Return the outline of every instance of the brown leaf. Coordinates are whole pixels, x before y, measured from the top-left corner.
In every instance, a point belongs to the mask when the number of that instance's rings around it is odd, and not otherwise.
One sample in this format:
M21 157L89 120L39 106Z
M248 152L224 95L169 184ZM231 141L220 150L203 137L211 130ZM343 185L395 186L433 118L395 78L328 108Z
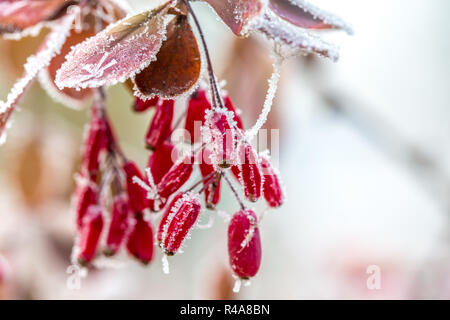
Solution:
M163 43L162 47L157 55L157 60L150 65L135 77L134 81L139 92L145 96L152 96L157 95L165 99L173 98L187 91L194 86L200 76L201 64L201 58L196 39L189 24L186 16L179 16L170 22L167 28L167 41Z

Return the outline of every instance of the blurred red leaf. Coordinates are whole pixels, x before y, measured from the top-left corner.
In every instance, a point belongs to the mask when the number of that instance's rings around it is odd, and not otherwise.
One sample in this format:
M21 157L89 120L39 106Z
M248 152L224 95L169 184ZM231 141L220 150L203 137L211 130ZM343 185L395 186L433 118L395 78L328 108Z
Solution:
M209 4L216 12L219 16L224 22L236 35L241 36L244 30L243 29L248 20L258 15L263 7L262 1L260 0L202 0Z
M32 26L40 22L57 18L67 7L75 3L75 1L59 0L0 0L0 33L11 33L20 31Z
M269 8L275 12L279 16L297 26L308 29L344 29L351 34L350 26L349 26L339 18L324 11L302 0L269 0Z

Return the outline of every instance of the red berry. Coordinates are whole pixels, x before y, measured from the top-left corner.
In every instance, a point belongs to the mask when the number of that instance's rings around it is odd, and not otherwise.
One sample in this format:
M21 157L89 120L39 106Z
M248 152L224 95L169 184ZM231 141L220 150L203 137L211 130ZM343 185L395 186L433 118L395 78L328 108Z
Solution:
M190 155L185 157L180 161L174 164L170 170L165 174L157 186L158 194L163 198L167 198L181 188L184 184L189 178L193 170L194 156Z
M83 225L80 231L80 238L78 244L79 252L77 257L80 264L85 265L91 261L95 256L100 237L103 227L103 210L100 206L92 205L88 208L83 221Z
M163 227L162 240L163 249L167 255L173 255L178 251L193 225L197 219L201 209L201 205L198 194L187 192L175 202L173 206L169 207L170 213L167 218L167 220Z
M227 168L233 163L233 152L235 148L236 132L231 123L233 115L230 111L221 109L216 111L206 112L206 123L208 124L210 136L213 147L213 162L223 168Z
M257 155L250 144L246 143L240 149L241 153L240 156L242 161L239 167L240 171L240 179L242 184L244 188L245 195L250 201L255 202L260 198L262 189L262 177L260 169L259 161Z
M105 252L106 255L113 255L117 252L125 237L129 224L129 216L130 210L128 202L128 198L124 193L115 197L113 202L112 215L111 221L109 227L106 243L107 248Z
M147 196L147 191L137 184L133 182L133 177L135 176L139 178L144 181L143 176L136 164L133 161L129 161L124 164L123 168L125 172L126 178L127 187L127 191L129 199L129 203L130 207L133 212L140 212L149 207L150 207L150 202Z
M275 208L279 207L283 204L284 200L283 190L282 190L278 175L268 159L264 155L261 159L261 168L264 175L263 191L264 197L269 205L271 207Z
M213 210L220 200L220 190L221 188L220 175L218 176L213 173L215 173L214 166L208 163L206 154L208 154L207 148L203 150L203 158L200 162L199 166L203 180L204 179L203 183L206 187L204 191L206 207ZM205 179L209 176L209 179Z
M174 206L177 201L182 197L184 193L182 192L180 192L175 195L169 205L164 212L160 222L157 235L157 239L158 243L161 243L165 224L167 223L167 220L170 214L171 210Z
M158 103L159 101L159 97L156 96L152 98L147 100L143 100L139 98L136 98L133 106L133 110L137 112L144 112L151 108L151 107L155 107Z
M96 180L100 164L99 158L102 152L107 149L109 141L109 125L101 114L102 110L95 106L91 107L91 119L84 143L83 150L82 168L86 171L92 180Z
M174 100L164 100L163 102L158 104L154 115L149 128L147 132L145 140L148 147L153 150L160 146L169 136L171 132L171 125L173 117L174 111Z
M152 260L153 254L153 248L154 244L152 227L150 223L144 219L142 214L136 214L135 219L135 223L128 239L127 244L127 248L128 252L143 263L148 264Z
M234 121L236 121L236 125L239 129L243 130L244 128L242 120L240 116L237 112L232 103L231 99L227 94L224 98L224 100L225 108L226 108L234 113Z
M97 203L97 187L91 184L87 184L78 188L75 194L76 200L77 201L76 208L76 221L78 229L82 229L81 228L83 224L83 219L86 214L88 207Z
M257 224L257 218L255 213L251 210L242 210L234 214L228 229L228 244L229 262L234 273L239 277L243 279L247 279L253 277L257 273L260 266L262 253L261 248L261 244L259 230Z
M200 131L201 126L204 122L205 118L205 111L211 109L211 105L207 98L205 90L199 90L191 96L188 105L185 122L185 129L189 134L188 141L192 143L199 141L201 136Z
M150 168L153 178L155 184L158 184L166 173L170 170L176 160L178 155L174 145L169 142L165 142L151 154L148 161L147 167Z

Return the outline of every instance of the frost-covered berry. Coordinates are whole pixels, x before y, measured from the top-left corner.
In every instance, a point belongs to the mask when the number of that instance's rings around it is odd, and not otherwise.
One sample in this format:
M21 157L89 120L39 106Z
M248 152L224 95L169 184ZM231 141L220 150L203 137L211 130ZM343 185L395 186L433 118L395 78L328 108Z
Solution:
M86 214L88 207L97 203L97 187L91 184L87 184L79 187L75 194L76 204L76 222L78 229L82 229L81 228L83 224L83 219Z
M109 137L108 133L109 127L105 120L101 115L101 110L94 105L91 109L91 119L86 136L83 147L83 151L82 170L86 172L90 176L92 180L96 180L98 171L100 166L100 156L103 151L107 149L108 145Z
M143 176L139 169L135 163L131 161L127 161L124 165L123 168L126 176L127 190L128 195L129 199L129 203L130 207L133 212L140 212L149 207L150 207L150 202L147 198L147 192L142 188L138 185L133 182L133 177L137 177L143 181Z
M154 183L158 184L166 173L168 172L175 162L177 157L177 151L174 145L170 142L165 142L159 147L153 151L149 158L147 166L150 170L153 178Z
M152 227L150 223L144 219L142 214L135 214L135 223L127 241L127 245L126 246L129 253L144 264L148 264L152 260L153 256L153 250L154 244L153 235L153 231Z
M257 224L257 218L255 213L251 210L241 210L234 214L230 222L228 230L228 245L229 263L235 275L243 279L247 279L255 276L258 271L260 266L262 253L261 248L261 244L259 230Z
M145 140L148 148L153 150L160 146L169 136L171 132L171 128L174 111L174 100L164 100L163 102L158 104L154 115L149 128L147 132Z
M157 240L159 244L161 243L165 224L166 224L172 209L177 201L182 197L184 193L182 192L178 192L173 198L170 203L165 210L162 216L158 229L157 236Z
M152 98L147 100L143 100L137 97L136 96L135 102L133 106L133 110L136 112L144 112L153 107L157 106L157 105L159 101L159 97L156 96Z
M214 174L215 170L213 165L208 163L205 155L209 152L205 149L203 152L203 157L199 165L200 171L203 179L203 184L205 188L204 192L205 196L205 204L208 209L214 210L216 206L220 200L220 194L221 186L220 175Z
M158 193L162 198L167 198L181 188L191 175L193 170L194 156L192 155L188 155L173 165L171 169L165 174L161 180L157 185Z
M236 109L234 107L230 97L227 95L225 95L224 100L225 108L234 113L234 121L236 121L236 125L239 129L243 130L244 128L242 120Z
M223 168L228 168L233 163L234 149L235 151L236 133L234 126L233 113L225 109L221 109L213 111L207 111L206 114L205 123L207 127L207 131L213 147L212 150L213 151L212 158L213 163Z
M78 261L81 265L85 265L92 261L96 253L97 248L103 227L103 210L100 206L92 205L88 208L83 220L83 225L80 231L80 236L78 244L78 253L77 257Z
M265 198L270 207L275 208L279 207L283 204L284 200L283 190L282 189L277 172L272 166L269 160L264 156L260 157L261 161L261 170L264 175L263 192Z
M260 198L262 190L262 177L258 157L256 153L251 145L246 142L240 149L240 158L242 162L239 166L240 174L240 180L243 186L246 198L252 202L256 202Z
M127 230L129 226L130 210L128 202L128 198L126 194L122 194L115 197L113 201L111 222L110 223L107 236L105 254L109 256L116 254L120 247L126 235Z
M183 242L188 235L190 230L196 221L201 210L201 205L199 195L191 192L186 192L170 208L170 212L167 218L167 220L163 227L162 240L161 244L164 250L167 255L173 255L178 252Z
M199 141L200 137L200 126L204 123L205 119L205 111L211 109L211 105L207 98L205 90L199 90L190 97L186 113L185 125L185 129L189 134L188 141L192 143Z

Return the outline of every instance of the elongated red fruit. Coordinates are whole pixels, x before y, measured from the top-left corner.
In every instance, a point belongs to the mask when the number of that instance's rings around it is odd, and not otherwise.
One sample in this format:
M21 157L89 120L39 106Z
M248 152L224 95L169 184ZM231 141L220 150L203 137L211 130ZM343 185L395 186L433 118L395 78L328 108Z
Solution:
M128 239L127 244L127 249L129 253L144 264L148 264L152 260L153 256L153 248L154 244L152 227L150 223L144 219L142 214L135 214L135 223Z
M242 120L236 109L234 107L230 97L227 95L225 95L224 100L225 107L230 111L234 113L234 121L236 121L236 125L239 129L243 130L244 128Z
M167 255L174 255L180 248L184 240L187 236L190 230L196 221L201 210L201 205L198 194L188 192L183 194L183 196L178 199L172 207L168 208L170 210L170 214L168 215L167 220L163 228L162 241L163 249Z
M165 174L157 186L158 194L163 198L167 198L181 188L184 184L189 178L192 173L193 169L194 157L193 155L185 156L185 157L173 165L171 169Z
M87 185L80 186L76 192L75 195L77 203L76 204L76 222L78 229L82 229L81 228L83 224L83 219L86 214L88 207L97 203L97 186L90 184L85 184Z
M207 110L206 115L205 122L208 125L213 147L213 162L223 168L227 168L233 163L233 153L235 148L236 134L235 130L232 124L234 115L232 112L224 109L212 111Z
M120 247L126 235L127 230L129 226L130 210L128 202L128 198L126 194L122 194L115 197L113 202L111 223L110 223L106 243L105 255L110 256L116 254Z
M170 142L164 142L160 147L153 151L149 158L147 166L150 170L152 174L153 178L155 184L158 184L166 173L167 173L176 161L177 159L177 151L174 145Z
M239 277L243 279L247 279L255 276L258 271L260 266L262 253L261 248L261 243L256 214L251 210L241 210L234 214L228 228L228 243L229 263L234 273Z
M205 196L205 204L208 209L214 210L216 206L220 201L221 179L220 175L215 174L214 166L208 163L208 161L204 158L207 158L208 150L204 148L203 154L203 158L201 162L200 160L199 166L203 181L203 184L205 188L204 192Z
M81 265L85 265L92 261L96 253L97 248L103 227L103 210L100 206L92 205L87 209L85 217L83 219L83 225L80 231L80 236L78 246L79 251L78 256L78 261Z
M186 114L185 125L185 129L189 134L187 140L191 143L197 142L200 140L201 136L200 130L201 126L204 122L205 118L205 111L211 109L211 105L206 96L206 90L199 90L190 97Z
M260 157L261 161L261 169L264 176L263 191L264 197L270 207L276 208L281 206L283 204L284 200L283 190L282 190L278 175L276 171L272 166L268 158L264 156Z
M133 106L133 110L136 112L144 112L153 107L157 106L157 105L159 101L159 97L156 96L152 98L147 100L143 100L139 98L136 97L135 102Z
M105 120L101 115L102 111L94 105L91 109L91 119L85 139L83 147L83 151L82 170L86 171L92 180L96 180L98 172L100 165L99 159L102 152L107 149L109 136L108 135L108 125Z
M173 208L176 202L182 197L184 193L183 192L179 192L174 196L169 205L164 212L164 213L159 224L158 232L157 235L157 239L158 243L161 243L164 230L164 227L167 222L168 219L172 208Z
M164 100L161 104L161 101L157 106L157 108L152 120L149 128L147 132L145 140L148 148L153 150L160 146L169 136L171 132L171 127L174 111L174 100Z
M144 181L144 177L135 163L131 161L129 161L124 164L123 168L126 176L127 190L128 195L129 199L129 203L130 207L133 212L140 212L149 207L151 202L147 198L147 191L137 184L133 182L133 177L135 176L139 178Z
M260 198L262 190L262 177L260 169L259 161L256 153L253 148L250 144L246 143L241 149L241 154L242 162L240 166L240 178L242 184L244 188L245 195L250 201L255 202Z

